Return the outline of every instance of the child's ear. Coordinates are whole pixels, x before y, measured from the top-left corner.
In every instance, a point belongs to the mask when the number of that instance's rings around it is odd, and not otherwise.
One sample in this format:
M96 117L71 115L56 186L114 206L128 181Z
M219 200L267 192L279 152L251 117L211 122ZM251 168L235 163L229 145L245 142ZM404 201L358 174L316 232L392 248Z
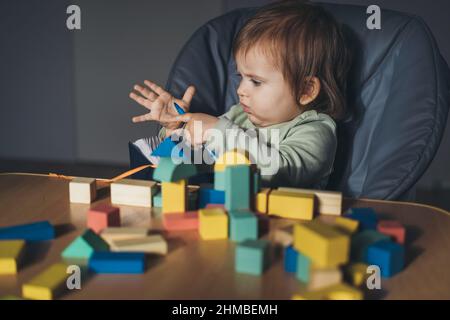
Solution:
M316 99L320 92L321 88L320 80L316 77L309 77L305 80L306 84L305 90L300 99L300 104L302 105L306 105L310 103Z

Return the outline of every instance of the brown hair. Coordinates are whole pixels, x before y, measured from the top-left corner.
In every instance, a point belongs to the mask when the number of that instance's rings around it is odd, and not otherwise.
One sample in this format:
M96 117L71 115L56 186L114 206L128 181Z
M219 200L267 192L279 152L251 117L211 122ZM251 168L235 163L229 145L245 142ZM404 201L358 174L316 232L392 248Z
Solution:
M298 102L305 89L305 78L314 76L318 77L321 83L321 90L318 97L306 106L304 110L313 109L329 115L337 121L345 115L345 106L346 80L350 64L349 52L347 49L341 28L331 15L318 5L297 1L288 0L274 3L259 9L256 14L247 21L236 37L233 48L234 58L239 53L245 56L249 50L265 43L264 52L271 58L290 86L294 98Z

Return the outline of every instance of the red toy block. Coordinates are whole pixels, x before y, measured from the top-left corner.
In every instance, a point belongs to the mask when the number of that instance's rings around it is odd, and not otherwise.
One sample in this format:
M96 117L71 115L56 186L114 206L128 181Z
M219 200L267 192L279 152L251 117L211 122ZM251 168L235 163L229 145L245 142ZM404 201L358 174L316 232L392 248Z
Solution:
M102 204L90 209L88 212L87 220L87 224L88 228L92 229L94 232L99 233L104 229L108 227L120 227L121 223L120 218L120 208L111 206L106 204Z
M197 230L199 224L198 215L198 211L189 211L182 213L174 213L163 215L163 225L165 230L174 231Z
M221 208L225 209L225 206L222 204L218 204L210 203L206 205L205 208Z
M383 234L393 237L397 243L402 244L404 244L405 240L405 230L404 226L402 226L400 222L392 220L383 220L378 223L377 227L377 231Z

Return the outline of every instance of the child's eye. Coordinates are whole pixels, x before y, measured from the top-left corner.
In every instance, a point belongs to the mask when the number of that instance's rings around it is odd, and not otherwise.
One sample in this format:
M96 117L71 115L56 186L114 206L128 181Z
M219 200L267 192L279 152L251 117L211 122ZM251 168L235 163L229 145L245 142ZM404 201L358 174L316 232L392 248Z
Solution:
M260 86L261 84L261 82L253 79L251 79L251 82L256 86Z

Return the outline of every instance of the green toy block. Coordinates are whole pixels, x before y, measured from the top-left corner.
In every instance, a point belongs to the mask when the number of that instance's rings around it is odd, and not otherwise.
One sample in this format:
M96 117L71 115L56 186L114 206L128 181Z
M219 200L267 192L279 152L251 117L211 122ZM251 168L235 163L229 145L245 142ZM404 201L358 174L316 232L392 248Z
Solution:
M254 240L258 239L258 221L255 215L248 211L229 211L230 223L230 239L234 241L240 242L247 239Z
M235 260L235 270L240 273L244 273L254 275L261 275L269 265L269 256L268 254L269 244L267 240L246 240L237 245L236 249Z
M153 197L153 207L157 207L161 208L162 206L162 195L160 191L156 193Z
M162 182L176 182L183 179L187 179L198 174L197 169L195 165L191 163L181 163L177 164L170 158L160 158L159 163L153 174L153 179Z
M261 176L259 170L255 170L252 174L253 174L253 182L252 187L253 195L255 195L260 191L261 187Z
M228 211L235 210L248 210L250 207L250 180L251 170L250 166L246 165L234 165L226 167L225 172L225 207Z
M389 236L380 233L374 230L365 230L361 232L354 234L351 239L351 260L357 262L365 262L366 252L369 246L377 242L384 240L390 240Z
M297 279L305 283L308 283L310 279L311 264L311 260L306 256L299 252L298 251L297 260L297 268L296 275Z
M214 189L216 190L225 191L225 171L215 171L214 174Z
M87 229L83 234L75 239L62 253L62 257L66 260L71 261L75 261L81 264L87 264L89 259L94 252L99 251L108 251L109 247L108 243L102 238L90 229Z

